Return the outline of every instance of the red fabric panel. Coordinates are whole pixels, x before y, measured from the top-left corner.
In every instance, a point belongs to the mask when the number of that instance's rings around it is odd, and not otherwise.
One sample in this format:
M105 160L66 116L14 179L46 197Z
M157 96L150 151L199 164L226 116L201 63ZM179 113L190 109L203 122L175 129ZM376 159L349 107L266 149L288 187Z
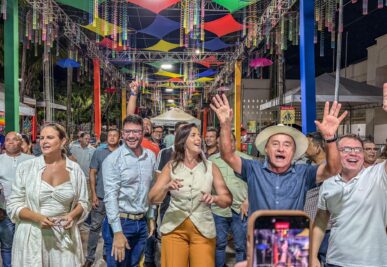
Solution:
M142 7L151 11L157 14L161 11L172 5L177 3L181 1L179 0L156 0L158 1L152 0L128 0L129 3L132 3Z
M94 73L94 121L95 119L94 128L94 132L96 136L97 140L100 140L101 130L101 116L100 95L100 63L99 59L93 59Z
M233 32L239 31L243 29L243 25L239 23L235 20L231 14L229 14L219 19L204 23L204 29L208 31L212 32L218 36L219 37L226 35Z

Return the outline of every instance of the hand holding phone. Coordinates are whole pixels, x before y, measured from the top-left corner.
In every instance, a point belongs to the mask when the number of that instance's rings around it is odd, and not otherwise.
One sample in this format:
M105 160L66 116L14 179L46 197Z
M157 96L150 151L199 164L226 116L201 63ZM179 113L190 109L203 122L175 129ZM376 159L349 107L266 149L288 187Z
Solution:
M257 211L250 216L248 228L248 247L247 258L249 267L267 267L271 266L280 267L284 266L289 267L299 267L308 266L309 262L310 224L310 219L304 212L298 211Z

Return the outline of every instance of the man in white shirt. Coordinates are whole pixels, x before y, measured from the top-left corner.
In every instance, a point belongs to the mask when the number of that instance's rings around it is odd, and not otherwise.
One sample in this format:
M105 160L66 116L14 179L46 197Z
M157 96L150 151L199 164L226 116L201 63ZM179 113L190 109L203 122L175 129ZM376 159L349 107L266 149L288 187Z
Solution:
M9 132L5 137L5 153L0 155L0 183L2 187L3 192L2 193L6 202L11 193L12 184L15 178L16 174L16 169L19 164L24 161L35 157L22 153L21 154L21 149L22 139L20 134L15 132ZM11 256L12 246L14 231L14 224L10 220L7 215L5 209L5 203L2 203L0 209L0 233L1 255L3 263L3 266L11 266Z
M313 229L312 250L312 267L320 267L317 257L317 253L324 235L327 224L330 217L332 225L326 262L328 267L334 267L387 266L387 237L386 233L387 221L387 168L386 161L364 169L364 157L362 140L356 135L347 135L340 138L337 143L340 154L342 169L341 173L326 180L321 187L318 205L318 209Z

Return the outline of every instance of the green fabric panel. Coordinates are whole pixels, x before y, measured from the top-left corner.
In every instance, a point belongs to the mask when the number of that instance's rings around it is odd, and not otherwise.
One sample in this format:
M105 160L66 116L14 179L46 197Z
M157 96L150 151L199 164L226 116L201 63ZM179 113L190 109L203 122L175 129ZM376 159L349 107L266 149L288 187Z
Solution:
M232 13L247 6L258 1L259 0L214 0L212 1L222 6L230 11L230 13Z
M88 0L57 0L58 3L61 4L70 6L84 11L89 12L89 5L90 1ZM99 4L100 4L106 1L107 0L99 0Z

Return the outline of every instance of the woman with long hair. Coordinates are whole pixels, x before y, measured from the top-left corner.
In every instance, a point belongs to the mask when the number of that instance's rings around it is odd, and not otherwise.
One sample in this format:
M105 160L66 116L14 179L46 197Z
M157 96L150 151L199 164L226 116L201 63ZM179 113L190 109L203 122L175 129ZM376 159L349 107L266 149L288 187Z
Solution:
M56 266L60 267L75 266L81 266L83 262L83 252L79 230L77 225L85 219L90 209L88 200L86 179L78 164L68 159L64 147L67 140L65 129L60 124L47 124L42 128L40 136L40 146L43 154L39 157L24 162L18 166L15 180L12 186L12 192L7 205L7 210L10 217L16 225L16 229L12 251L12 266Z
M160 230L162 234L161 267L182 267L187 266L194 267L215 266L215 256L216 232L211 207L213 203L223 208L230 206L232 202L232 196L226 186L220 171L218 167L205 159L201 146L201 139L199 131L195 124L187 124L178 129L175 139L175 151L172 159L163 169L161 174L152 188L148 196L151 203L161 203L169 191L171 195L171 201L163 219Z

